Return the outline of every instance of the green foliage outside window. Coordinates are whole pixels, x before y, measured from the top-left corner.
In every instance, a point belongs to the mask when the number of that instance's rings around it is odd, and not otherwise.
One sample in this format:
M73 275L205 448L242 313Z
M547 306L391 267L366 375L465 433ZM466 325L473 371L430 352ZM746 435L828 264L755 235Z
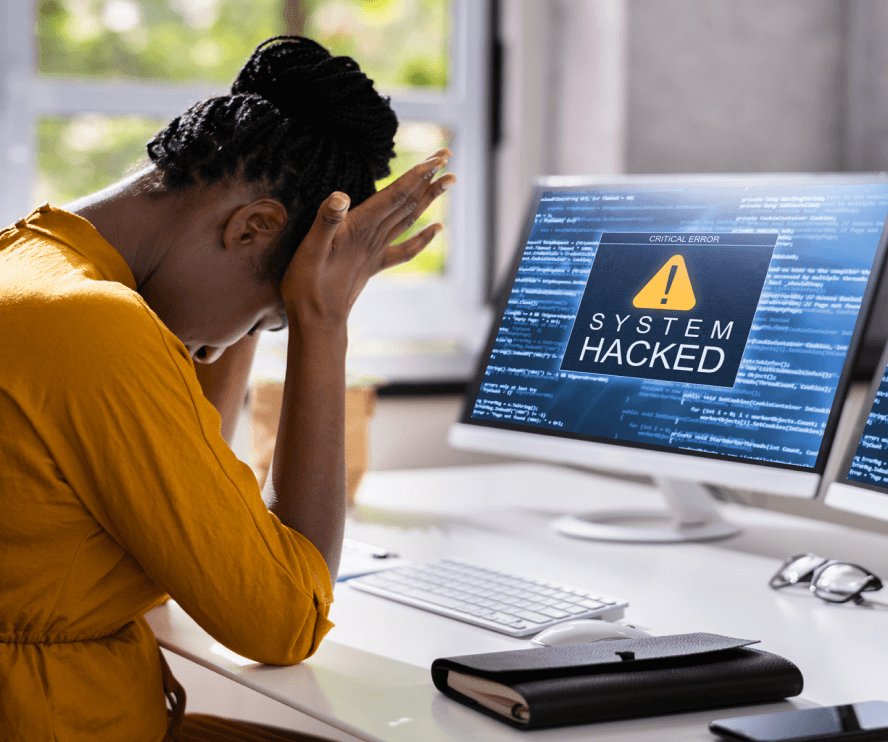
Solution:
M256 45L266 38L284 33L280 0L117 0L40 0L37 6L37 33L38 71L45 74L85 76L120 79L148 79L170 81L212 81L229 85Z
M283 32L282 0L39 0L37 6L38 70L41 74L177 82L211 81L227 87L258 42ZM449 0L302 0L306 12L305 33L337 53L354 56L381 88L444 88L447 83L447 39L449 32ZM39 120L35 201L61 205L101 189L119 179L132 164L144 160L146 143L168 122L136 116L114 116L86 113L70 117L44 117ZM392 163L392 176L378 183L380 188L448 142L450 133L433 123L403 122L396 138L397 157ZM392 270L405 276L439 274L445 269L446 232L410 264ZM433 221L446 221L443 198L418 221L411 234Z
M257 44L267 38L284 33L282 0L39 0L37 4L38 71L45 74L178 81L211 81L229 84ZM382 88L444 88L448 82L447 41L450 31L449 0L300 0L306 16L304 33L339 54L352 55Z
M145 145L166 122L135 116L109 116L94 114L83 114L72 118L60 117L42 117L38 124L38 150L37 157L38 173L34 200L38 203L48 201L57 207L99 190L120 179L131 165L147 157Z
M448 40L450 32L449 0L302 0L306 11L305 33L337 54L352 56L378 85L384 88L445 88L448 81Z

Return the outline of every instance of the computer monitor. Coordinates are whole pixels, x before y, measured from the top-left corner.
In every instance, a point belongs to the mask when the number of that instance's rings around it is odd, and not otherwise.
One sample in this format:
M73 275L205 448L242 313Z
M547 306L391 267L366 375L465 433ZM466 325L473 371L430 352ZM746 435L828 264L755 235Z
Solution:
M836 480L828 483L824 502L830 506L870 517L888 521L888 348L886 348L864 401L842 461Z
M625 176L605 179L547 178L536 185L522 242L459 421L449 430L450 445L655 477L672 510L665 528L622 527L609 516L559 519L558 530L575 536L638 541L704 540L728 536L737 530L719 518L703 483L802 497L816 495L885 253L888 177L877 175Z

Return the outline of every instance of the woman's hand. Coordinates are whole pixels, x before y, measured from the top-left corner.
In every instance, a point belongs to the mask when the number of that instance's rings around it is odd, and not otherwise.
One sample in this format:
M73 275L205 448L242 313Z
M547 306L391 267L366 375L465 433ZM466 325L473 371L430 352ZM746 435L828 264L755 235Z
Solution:
M282 280L281 291L292 327L305 330L312 326L343 327L355 301L371 276L382 270L410 260L422 250L443 227L437 221L402 243L392 245L456 179L451 173L433 181L434 174L445 165L452 153L443 148L350 212L347 196L336 191L321 206L311 230L296 251Z

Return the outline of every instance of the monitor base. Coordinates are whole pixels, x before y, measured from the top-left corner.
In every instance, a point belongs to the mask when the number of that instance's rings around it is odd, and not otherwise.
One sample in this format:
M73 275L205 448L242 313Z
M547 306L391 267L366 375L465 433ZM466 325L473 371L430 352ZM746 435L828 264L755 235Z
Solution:
M695 482L670 479L656 479L656 484L667 500L667 509L660 511L629 510L625 511L598 511L579 516L564 516L553 521L552 528L562 535L593 540L638 543L678 543L716 540L731 537L741 532L738 527L722 518L705 486Z

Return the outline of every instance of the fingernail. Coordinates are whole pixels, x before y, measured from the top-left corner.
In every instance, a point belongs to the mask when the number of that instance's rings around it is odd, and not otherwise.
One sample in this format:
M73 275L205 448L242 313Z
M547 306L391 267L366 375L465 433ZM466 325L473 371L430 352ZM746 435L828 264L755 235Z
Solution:
M340 194L335 194L332 198L330 202L330 206L333 210L338 211L343 211L348 206L349 202L347 198Z
M445 191L452 185L454 181L450 180L445 180L447 181L442 182L440 186L441 191Z

